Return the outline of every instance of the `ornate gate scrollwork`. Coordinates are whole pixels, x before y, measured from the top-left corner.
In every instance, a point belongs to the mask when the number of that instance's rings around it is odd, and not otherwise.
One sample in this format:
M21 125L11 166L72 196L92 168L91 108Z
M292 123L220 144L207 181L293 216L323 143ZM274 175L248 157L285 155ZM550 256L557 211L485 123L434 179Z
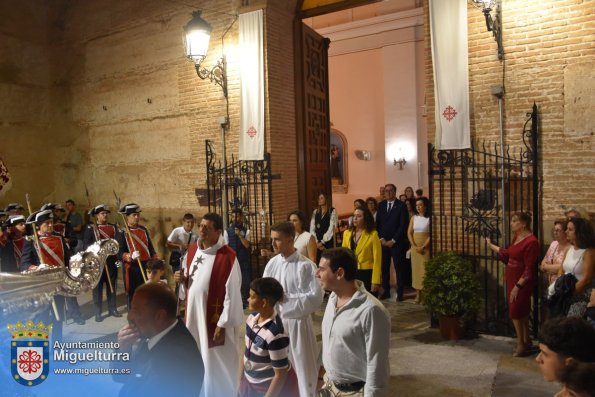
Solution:
M269 232L268 227L273 223L272 204L272 193L271 182L278 177L271 174L271 168L270 153L265 153L264 160L236 160L233 155L230 161L226 161L227 167L223 166L221 160L217 160L211 140L206 140L207 184L206 195L209 212L215 212L222 215L224 210L223 198L227 197L228 218L233 219L232 214L235 209L241 209L244 215L244 220L249 226L251 231L250 238L252 245L251 249L252 263L258 263L260 255L260 248L264 248L267 244ZM226 229L230 225L224 225Z
M513 212L522 211L531 213L533 218L533 233L539 233L539 205L538 194L539 180L537 158L538 117L537 106L534 105L525 122L522 133L522 142L519 148L473 141L470 150L437 150L429 144L430 176L430 198L432 202L432 248L433 252L456 251L471 260L483 282L484 298L484 309L480 316L481 329L489 333L510 335L513 331L506 312L505 286L503 280L503 267L487 248L485 241L487 235L501 246L508 245L509 227L507 222ZM533 322L535 332L538 307L537 303L534 307ZM538 303L537 292L534 301Z

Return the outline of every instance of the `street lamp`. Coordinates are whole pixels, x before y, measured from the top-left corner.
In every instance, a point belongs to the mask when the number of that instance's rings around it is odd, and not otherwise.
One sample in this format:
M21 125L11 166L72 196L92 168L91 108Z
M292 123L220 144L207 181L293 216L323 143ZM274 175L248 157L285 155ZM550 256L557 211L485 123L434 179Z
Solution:
M500 0L471 0L473 5L482 10L485 18L487 30L492 32L498 48L498 59L502 60L504 55L502 41L501 9ZM495 6L495 16L492 18L491 11Z
M197 10L192 13L192 18L184 27L185 36L184 39L184 44L186 56L194 63L198 77L203 80L208 79L221 87L226 101L226 115L218 118L217 120L220 126L223 164L223 171L222 214L224 225L228 225L228 217L227 172L226 149L225 133L229 126L229 106L227 86L227 76L225 55L223 54L216 64L210 70L201 66L207 54L212 29L211 25L201 18L201 11ZM225 36L229 31L237 19L237 15L221 37L223 49L223 41Z
M209 69L200 66L207 55L212 28L201 16L202 11L199 10L192 13L192 19L188 22L184 28L185 36L185 46L186 56L194 62L198 77L204 80L208 78L212 82L214 82L221 87L225 98L227 98L227 83L226 62L224 54L218 61L216 65Z

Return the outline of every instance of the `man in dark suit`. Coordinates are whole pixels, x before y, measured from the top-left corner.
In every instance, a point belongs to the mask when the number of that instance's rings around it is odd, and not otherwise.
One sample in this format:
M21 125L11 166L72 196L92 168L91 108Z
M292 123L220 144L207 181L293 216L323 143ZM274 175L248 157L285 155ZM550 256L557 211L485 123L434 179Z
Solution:
M177 300L173 292L164 283L147 283L136 289L128 316L129 323L118 332L119 352L130 352L130 361L112 362L112 366L122 369L131 368L130 374L113 375L116 381L124 384L120 392L120 397L137 396L149 397L158 396L199 396L204 376L204 365L196 342L184 324L176 318L176 308Z
M396 186L392 183L385 185L385 199L379 203L377 215L376 219L378 232L382 247L382 286L384 291L379 299L386 299L390 297L390 262L392 257L395 267L397 279L397 301L402 301L406 274L406 253L409 248L409 243L407 237L407 231L409 220L409 215L406 207L404 203L396 199Z

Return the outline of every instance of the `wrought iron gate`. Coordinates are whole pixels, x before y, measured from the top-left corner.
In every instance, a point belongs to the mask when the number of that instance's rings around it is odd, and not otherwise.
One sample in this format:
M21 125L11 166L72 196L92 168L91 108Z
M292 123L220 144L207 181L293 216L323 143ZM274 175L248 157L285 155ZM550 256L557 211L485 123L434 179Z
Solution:
M254 275L260 276L264 259L260 256L260 249L271 246L267 243L269 239L269 227L272 223L272 195L271 182L273 178L271 171L270 153L265 153L264 160L236 160L232 154L231 162L222 165L221 160L217 160L210 140L205 140L207 171L207 198L209 212L215 212L224 216L224 198L227 198L227 218L232 219L231 215L235 209L241 209L244 215L244 220L250 230L251 252L251 260ZM224 225L225 229L231 225Z
M498 246L508 246L510 233L508 221L513 212L524 211L532 214L534 234L539 238L539 215L538 134L538 116L537 107L534 103L532 112L528 113L522 134L522 147L516 151L509 147L495 144L473 142L470 150L437 150L429 144L429 192L432 205L432 252L453 251L461 254L472 262L483 286L483 307L479 315L479 331L500 335L512 335L512 326L508 319L503 266L486 246L485 237L489 235ZM534 295L534 302L531 322L533 333L537 333L539 297L537 290Z

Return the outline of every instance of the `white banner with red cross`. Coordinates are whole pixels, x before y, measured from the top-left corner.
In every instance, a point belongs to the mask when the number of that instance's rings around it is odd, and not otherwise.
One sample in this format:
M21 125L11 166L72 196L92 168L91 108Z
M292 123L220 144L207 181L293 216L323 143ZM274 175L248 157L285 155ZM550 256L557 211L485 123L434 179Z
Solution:
M265 125L264 114L264 68L263 45L263 10L258 10L239 15L239 59L241 59L240 75L241 87L240 130L239 149L239 160L264 160L264 129Z
M465 149L470 147L469 89L468 56L467 11L467 0L429 0L431 43L435 96L436 148L441 150L450 149Z

